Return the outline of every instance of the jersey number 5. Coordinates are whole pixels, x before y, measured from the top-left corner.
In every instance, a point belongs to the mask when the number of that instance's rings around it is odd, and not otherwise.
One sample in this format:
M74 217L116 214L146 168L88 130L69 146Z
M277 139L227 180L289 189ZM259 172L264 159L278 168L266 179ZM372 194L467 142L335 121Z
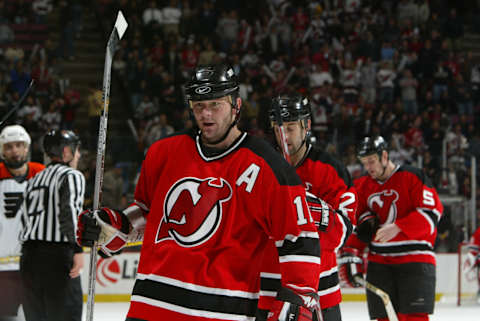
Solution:
M434 206L435 205L434 194L431 192L427 190L423 190L423 203L426 205L430 206Z

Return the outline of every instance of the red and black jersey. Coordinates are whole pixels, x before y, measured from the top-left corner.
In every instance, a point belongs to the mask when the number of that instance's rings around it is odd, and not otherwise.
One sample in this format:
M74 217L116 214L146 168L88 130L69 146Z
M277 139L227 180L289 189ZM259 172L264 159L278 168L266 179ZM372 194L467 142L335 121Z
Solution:
M140 259L128 317L140 320L254 320L259 294L259 264L269 239L274 239L284 285L300 291L317 288L320 265L318 234L305 201L305 190L294 170L268 143L244 133L224 152L208 150L202 146L198 136L191 132L162 139L151 146L143 163L135 194L135 203L145 211L146 223Z
M319 232L321 252L321 271L318 292L322 309L334 306L341 302L341 297L336 256L336 252L341 248L352 231L355 218L357 203L356 192L349 174L344 165L334 157L316 148L309 146L304 158L297 166L296 171L308 191L326 202L339 211L332 212L327 231ZM276 295L280 278L279 274L263 272L262 277L261 295L259 305L261 309L268 310ZM265 258L265 266L273 264L272 258ZM313 212L311 216L315 218Z
M434 244L437 233L437 225L444 210L436 191L428 177L420 170L410 166L397 166L391 176L385 182L380 182L368 176L364 176L354 181L359 200L357 212L359 217L373 214L378 218L380 226L394 222L401 230L397 236L388 242L381 243L373 241L369 244L368 261L386 264L396 264L418 262L435 264ZM354 233L349 240L347 245L362 249L367 245L360 240Z
M474 233L472 236L468 245L469 252L476 257L477 262L479 262L480 264L480 226Z

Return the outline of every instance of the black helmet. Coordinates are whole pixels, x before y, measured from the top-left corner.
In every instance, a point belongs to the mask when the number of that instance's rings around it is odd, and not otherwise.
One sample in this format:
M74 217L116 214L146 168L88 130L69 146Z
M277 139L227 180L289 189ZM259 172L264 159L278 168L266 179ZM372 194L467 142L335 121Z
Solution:
M232 96L232 102L235 106L238 93L239 87L234 70L229 65L224 64L213 65L207 65L197 66L194 71L191 79L185 86L185 98L188 105L191 101L195 101L214 99L230 95Z
M300 96L278 96L273 99L269 115L271 122L277 122L276 113L276 109L279 108L281 117L284 122L296 121L299 120L308 119L311 114L310 104L308 99Z
M381 159L382 153L385 149L386 152L388 149L388 145L387 143L382 136L377 136L375 137L365 137L358 146L357 151L357 157L363 157L368 156L374 154L378 154Z
M74 153L76 149L80 144L80 140L78 136L73 132L69 130L51 130L45 135L43 143L44 152L50 157L62 157L63 153L63 146L69 146Z

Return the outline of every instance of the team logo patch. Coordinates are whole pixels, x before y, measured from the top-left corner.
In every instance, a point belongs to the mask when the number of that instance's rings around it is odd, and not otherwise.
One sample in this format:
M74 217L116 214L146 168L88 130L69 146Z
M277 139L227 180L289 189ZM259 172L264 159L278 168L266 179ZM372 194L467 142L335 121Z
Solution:
M222 178L214 178L210 177L205 179L191 178L184 178L176 182L167 193L164 204L164 216L158 228L156 239L156 243L172 239L178 244L184 247L191 247L199 245L211 238L219 227L222 217L222 204L230 199L232 195L232 189L228 182Z
M106 287L107 285L116 283L120 278L121 274L120 273L120 266L117 260L112 258L106 259L100 258L97 263L97 271L96 275L97 281L100 285Z
M210 93L212 90L212 88L208 86L201 86L195 89L195 93L202 95L205 94Z
M397 215L397 211L396 202L399 198L398 192L394 190L389 189L370 195L367 200L368 206L372 211L378 214L382 217L386 217L385 224L387 224L395 222Z

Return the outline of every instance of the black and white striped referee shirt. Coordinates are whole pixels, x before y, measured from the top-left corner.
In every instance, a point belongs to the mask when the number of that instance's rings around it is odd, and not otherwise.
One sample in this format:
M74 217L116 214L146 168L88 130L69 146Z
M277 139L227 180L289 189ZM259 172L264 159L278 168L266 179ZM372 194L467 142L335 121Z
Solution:
M28 182L24 195L24 200L21 209L23 228L21 235L21 241L34 240L52 242L75 242L75 234L77 223L77 218L83 209L85 186L85 179L83 174L79 171L61 163L53 162L37 175Z

